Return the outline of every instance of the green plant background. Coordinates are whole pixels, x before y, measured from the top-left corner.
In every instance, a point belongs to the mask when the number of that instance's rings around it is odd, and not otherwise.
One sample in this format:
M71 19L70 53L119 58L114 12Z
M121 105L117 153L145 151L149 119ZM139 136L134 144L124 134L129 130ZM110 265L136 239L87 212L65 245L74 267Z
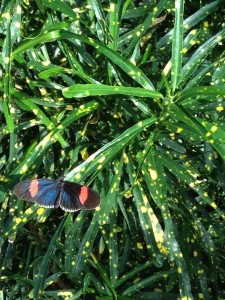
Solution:
M225 180L224 164L225 156L225 53L224 48L225 26L225 1L185 1L181 0L139 1L124 0L104 1L97 0L79 1L42 0L30 1L5 1L1 1L1 46L0 161L0 231L0 299L9 299L225 299L225 250L224 194ZM74 214L56 210L42 209L35 204L31 206L17 199L12 193L15 183L27 178L58 178L62 176L67 180L91 186L101 195L101 206L94 211L82 211Z

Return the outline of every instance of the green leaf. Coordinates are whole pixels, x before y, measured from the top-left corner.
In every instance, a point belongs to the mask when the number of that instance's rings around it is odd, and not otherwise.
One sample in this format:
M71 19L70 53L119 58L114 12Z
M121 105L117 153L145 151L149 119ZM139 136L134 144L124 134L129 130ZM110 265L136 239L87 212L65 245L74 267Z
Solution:
M18 54L27 50L41 43L46 43L57 40L70 39L76 39L81 41L93 47L100 53L104 55L121 69L129 76L135 81L145 88L151 90L155 90L152 84L148 78L140 69L124 58L111 49L106 47L105 45L91 38L86 38L82 36L66 31L56 31L58 30L35 37L35 39L27 41L22 43L14 50L12 54L12 58L16 58Z
M183 67L181 71L180 78L179 82L178 80L178 85L181 86L192 76L194 72L198 67L205 59L216 45L224 39L225 35L225 29L222 29L222 30L213 36L198 48L195 52Z
M213 12L221 7L223 3L223 0L215 0L217 1L212 1L212 2L201 7L199 10L192 14L185 20L184 21L183 25L184 31L185 32L189 30L197 24L201 22L209 15ZM173 29L169 32L157 42L157 48L160 48L164 46L170 42L172 42L172 39L174 32L175 29Z
M70 17L74 20L77 20L79 18L77 13L80 11L78 9L75 13L72 9L71 7L64 2L59 0L42 0L43 4L48 7L52 9L53 11L57 11L61 12L66 15Z
M210 96L215 96L217 99L220 98L225 95L225 88L221 87L209 86L202 86L198 87L194 87L187 89L180 93L178 97L179 101L186 98L193 97L191 98L203 99Z
M159 92L146 90L146 89L130 87L116 86L109 86L101 84L78 84L71 86L63 90L63 95L68 98L72 98L74 97L79 98L91 96L96 96L121 94L123 95L152 98L162 98L163 96Z
M97 109L101 105L95 101L92 101L88 103L75 110L67 117L61 122L61 124L56 127L48 133L40 143L36 146L35 151L32 152L32 154L29 154L29 158L25 158L13 171L10 175L19 174L23 174L27 172L27 171L30 167L35 165L37 160L46 152L55 140L55 135L62 131L73 122Z
M43 291L46 279L47 274L49 270L50 262L51 264L51 259L55 249L57 241L59 238L63 229L64 225L66 221L66 216L65 216L59 225L53 236L46 252L40 266L39 271L36 277L34 287L33 295L34 299L39 299L40 297L39 298L40 295Z
M176 0L175 3L175 22L173 38L172 51L172 62L171 79L171 83L172 91L175 91L180 75L182 63L182 59L183 39L183 21L184 5L184 1L182 0Z

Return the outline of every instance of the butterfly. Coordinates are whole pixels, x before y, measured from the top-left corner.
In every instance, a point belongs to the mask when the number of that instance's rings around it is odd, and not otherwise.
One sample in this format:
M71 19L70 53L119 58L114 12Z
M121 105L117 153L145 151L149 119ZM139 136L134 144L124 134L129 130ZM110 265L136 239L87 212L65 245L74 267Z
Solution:
M87 210L96 208L100 203L100 197L95 191L88 187L81 185L80 184L62 180L62 179L55 180L49 179L34 179L32 180L27 180L20 182L15 186L13 190L16 196L21 199L30 202L34 202L42 207L49 208L56 208L60 207L62 210L72 212L77 211L82 209Z

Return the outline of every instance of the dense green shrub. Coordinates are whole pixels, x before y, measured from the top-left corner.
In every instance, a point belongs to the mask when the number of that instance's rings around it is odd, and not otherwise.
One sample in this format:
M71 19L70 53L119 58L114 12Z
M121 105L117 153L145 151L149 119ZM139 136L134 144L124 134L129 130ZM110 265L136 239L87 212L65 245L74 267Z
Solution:
M2 299L87 299L204 299L225 299L225 254L224 250L225 230L224 218L225 156L225 67L224 60L225 14L224 1L156 1L102 1L96 0L82 1L38 0L29 2L3 0L1 4L1 59L2 73L0 115L1 122L0 169L1 230L0 285ZM58 178L63 176L68 180L92 186L101 196L101 206L94 211L84 211L72 214L57 210L44 209L18 200L12 193L13 185L26 178Z

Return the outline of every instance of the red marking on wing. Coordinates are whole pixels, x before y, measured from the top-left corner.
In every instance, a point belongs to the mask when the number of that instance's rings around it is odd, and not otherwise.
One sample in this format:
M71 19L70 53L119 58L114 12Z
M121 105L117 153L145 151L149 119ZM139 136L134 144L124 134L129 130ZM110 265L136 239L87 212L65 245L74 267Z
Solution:
M84 186L81 186L79 197L80 202L83 206L84 205L88 197L88 188Z
M39 186L38 180L34 179L35 180L32 180L29 188L29 192L31 196L31 197L35 197L37 194L39 189L38 184Z

